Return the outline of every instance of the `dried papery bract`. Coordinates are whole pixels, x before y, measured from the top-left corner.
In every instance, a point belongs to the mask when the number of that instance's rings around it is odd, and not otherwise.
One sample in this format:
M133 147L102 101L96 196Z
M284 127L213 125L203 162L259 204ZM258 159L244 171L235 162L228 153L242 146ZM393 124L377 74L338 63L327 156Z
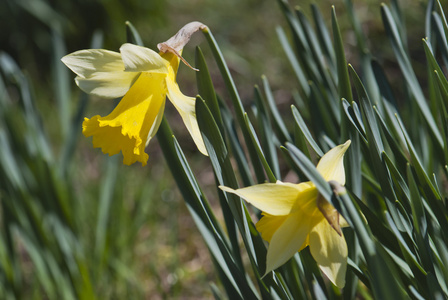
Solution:
M157 45L159 51L163 53L170 52L172 53L181 59L183 63L195 71L200 71L193 67L182 57L180 53L183 48L189 41L192 35L199 30L203 30L207 28L207 26L199 22L195 21L187 24L183 27L172 37L168 40Z

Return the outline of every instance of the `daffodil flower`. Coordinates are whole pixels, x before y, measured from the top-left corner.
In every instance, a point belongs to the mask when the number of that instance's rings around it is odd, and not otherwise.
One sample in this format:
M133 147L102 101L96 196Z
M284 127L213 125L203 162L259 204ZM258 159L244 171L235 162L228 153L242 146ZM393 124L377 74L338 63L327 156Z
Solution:
M124 158L123 163L129 165L139 161L143 166L147 163L148 155L145 151L145 147L156 133L160 125L163 115L166 95L180 114L199 151L207 155L204 143L197 122L195 110L195 98L189 97L182 94L176 81L176 76L179 65L180 54L182 50L178 48L174 50L158 53L148 48L126 43L120 47L120 53L101 49L80 50L62 58L62 62L76 74L76 84L86 93L110 99L123 97L116 107L108 116L102 117L98 115L91 118L85 118L82 126L84 135L88 137L93 136L93 147L101 148L103 152L112 155L122 152Z
M276 183L267 183L234 190L227 187L219 187L224 191L236 194L262 211L263 216L255 226L265 240L269 242L266 265L266 274L284 264L297 252L309 246L312 255L322 271L337 287L342 288L345 284L345 277L347 265L347 244L340 228L346 222L329 203L319 195L317 188L312 182L306 182L295 184L277 181ZM345 185L345 173L343 163L343 157L351 142L347 142L332 149L323 156L317 165L317 169L326 181L335 181L342 185Z

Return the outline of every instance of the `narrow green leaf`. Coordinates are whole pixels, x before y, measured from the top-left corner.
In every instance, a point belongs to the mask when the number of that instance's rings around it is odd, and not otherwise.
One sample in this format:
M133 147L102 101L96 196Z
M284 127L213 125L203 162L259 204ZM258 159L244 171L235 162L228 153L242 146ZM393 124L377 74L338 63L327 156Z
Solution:
M358 134L362 139L365 145L366 144L367 144L366 134L364 130L364 126L363 123L360 123L358 118L356 117L359 113L359 111L355 102L352 103L352 107L345 99L342 99L342 102L343 110L347 118L347 119L353 126L358 133Z
M379 130L374 113L372 105L364 87L361 81L356 72L350 64L349 69L351 73L358 95L362 109L363 114L365 118L366 124L366 129L369 147L373 146L376 151L377 155L383 152L384 148Z
M251 137L252 141L256 147L256 150L259 158L263 166L267 176L270 182L275 183L277 180L272 171L266 159L253 127L247 115L247 113L245 116L246 126L249 127ZM264 178L264 174L259 174L262 175Z
M191 214L209 249L210 253L219 264L223 277L223 281L231 282L234 289L238 294L238 298L242 298L242 289L248 289L247 285L243 286L242 282L246 282L246 279L240 275L240 270L235 263L233 256L230 252L224 232L221 228L198 184L187 162L183 153L173 135L164 117L157 133L157 137L169 167L180 190Z
M342 38L337 20L335 8L336 7L332 6L332 22L334 45L334 49L336 57L336 61L338 77L338 90L340 99L345 98L350 104L353 100L353 97L351 89L350 81L347 68L347 62L345 56L344 48Z
M398 117L397 117L403 133L405 137L409 153L410 153L412 165L414 166L418 178L420 182L423 186L426 196L439 201L442 198L438 191L434 186L426 172L416 151L401 121Z
M239 95L234 82L224 58L218 45L212 33L208 27L202 30L202 31L209 45L224 81L228 92L232 101L235 111L237 121L242 131L248 150L251 161L256 173L262 172L262 168L256 154L255 145L251 141L249 130L245 125L244 114L245 113L242 102Z
M355 231L357 236L359 239L361 248L366 259L368 269L370 273L371 287L375 298L380 299L406 299L404 288L402 283L398 275L397 269L388 255L381 245L373 240L369 228L364 222L362 216L354 204L346 193L339 195L333 199L336 205L334 206L340 211L350 225Z
M392 89L385 73L383 69L379 63L376 59L372 59L371 63L372 65L372 70L375 77L376 82L378 85L382 99L389 102L389 103L395 107L397 107L397 102L393 94ZM384 101L379 101L380 104Z
M448 161L448 113L446 103L448 103L448 89L444 87L444 82L446 79L444 80L445 77L440 75L440 73L436 71L435 74L438 86L439 86L440 92L440 98L438 102L438 106L440 111L441 117L442 129L444 133L443 137L444 143L444 151L445 165Z
M445 37L448 41L448 23L446 18L445 15L443 8L440 2L440 0L437 0L438 11L442 17L443 25L445 36Z
M52 71L54 87L55 92L58 105L58 112L59 116L60 128L63 138L67 139L68 137L70 117L70 100L69 75L69 70L60 60L67 52L64 45L63 38L59 32L53 28L52 33L52 42L53 54L52 58L53 62L52 65L53 69Z
M219 184L233 188L237 188L238 186L228 153L221 135L209 109L201 98L197 96L196 105L196 111L198 118L198 124L203 136L204 142L210 158L213 167L218 180ZM224 193L227 199L230 210L236 223L248 253L250 261L260 288L266 288L260 276L259 263L265 259L266 251L264 244L259 233L254 230L255 228L244 204L240 198L232 194ZM237 244L236 236L230 238ZM241 264L241 270L245 270ZM245 293L250 294L249 289Z
M127 42L133 44L141 46L144 46L144 44L140 36L140 35L136 29L130 21L126 21L125 23L126 27L126 32Z
M299 21L305 37L310 49L310 58L314 63L322 81L321 82L329 94L336 96L338 92L334 83L333 79L328 71L324 61L322 51L319 44L318 39L308 20L300 8L296 8L296 14Z
M434 263L433 259L431 256L427 230L428 226L427 221L422 202L422 199L418 190L416 182L412 173L411 165L407 165L407 178L409 183L411 200L412 216L415 232L415 236L421 259L423 265L427 271L426 279L429 290L425 291L430 298L435 298L443 292L435 276Z
M223 119L223 123L226 135L228 139L228 143L235 159L237 163L238 169L242 179L244 186L249 186L253 184L252 174L242 146L238 138L232 113L226 105L221 101L220 104L221 114Z
M383 3L381 7L381 13L386 32L392 44L392 46L403 74L407 83L407 85L412 93L421 113L424 117L431 131L430 131L437 141L439 148L443 146L442 138L435 121L431 113L420 86L418 82L409 59L404 48L399 30L394 19L387 6Z
M425 37L427 37L432 43L433 41L433 35L432 37L433 32L431 24L431 20L433 15L433 13L435 6L435 1L433 0L429 0L426 8L425 17Z
M276 143L279 143L276 139L273 131L272 126L265 99L264 99L258 86L255 86L254 90L255 94L255 101L256 101L258 125L260 132L262 145L264 146L266 157L267 162L271 167L273 173L276 178L280 179L280 168L276 148Z
M324 154L320 147L318 146L307 127L300 113L297 108L293 105L291 107L294 118L299 129L301 133L308 143L319 157L322 157Z
M206 62L204 56L200 47L196 47L195 55L196 67L200 71L196 72L196 78L199 95L203 98L209 108L221 131L222 131L222 123L223 123L217 99L216 94Z
M106 238L109 234L108 233L108 224L109 220L110 208L114 193L117 179L118 167L119 161L116 156L108 159L106 172L103 173L106 175L102 183L99 198L98 214L95 233L95 239L94 252L101 267L107 261L106 252Z
M299 62L296 57L292 48L291 47L284 31L281 27L277 27L276 30L280 43L285 53L294 72L302 90L304 95L309 95L310 91L307 78L302 69Z
M328 31L324 20L316 4L312 3L311 5L313 17L316 27L316 33L323 51L323 52L327 58L328 63L335 77L336 75L336 64L335 66L336 61L334 49L332 45L332 40Z
M264 91L266 96L267 104L272 115L274 124L277 130L279 136L280 142L281 143L283 143L289 141L290 143L291 139L289 133L281 115L276 105L268 80L266 76L262 76L262 79Z

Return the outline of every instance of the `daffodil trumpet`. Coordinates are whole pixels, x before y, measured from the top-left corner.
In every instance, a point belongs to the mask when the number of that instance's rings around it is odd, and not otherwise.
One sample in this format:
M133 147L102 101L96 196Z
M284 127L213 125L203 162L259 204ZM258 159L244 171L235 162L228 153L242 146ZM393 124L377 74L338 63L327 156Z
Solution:
M130 165L138 161L144 166L148 160L148 156L145 152L145 148L156 133L163 117L166 95L177 110L200 152L207 156L206 149L197 122L195 110L195 98L186 96L181 92L176 81L176 76L180 59L190 66L181 56L182 49L195 31L206 28L202 23L192 22L183 27L177 34L167 41L158 45L160 54L148 48L127 43L122 45L119 53L102 49L80 50L63 57L61 61L76 74L75 82L83 92L105 98L113 99L122 97L121 101L109 115L104 117L97 115L91 118L85 118L82 125L82 132L87 137L93 136L93 147L102 149L105 154L113 155L122 152L124 164Z
M223 191L237 195L262 211L262 217L255 226L261 234L262 238L269 243L266 260L266 270L265 275L284 264L297 252L308 246L313 257L322 271L330 280L333 284L340 288L344 287L348 253L347 246L341 227L347 226L346 222L332 205L318 193L316 186L310 181L297 184L278 181L274 183L265 183L235 190L224 186L219 186ZM349 141L332 149L321 158L316 168L325 180L335 186L341 186L345 184L345 172L343 162L343 157L351 142Z

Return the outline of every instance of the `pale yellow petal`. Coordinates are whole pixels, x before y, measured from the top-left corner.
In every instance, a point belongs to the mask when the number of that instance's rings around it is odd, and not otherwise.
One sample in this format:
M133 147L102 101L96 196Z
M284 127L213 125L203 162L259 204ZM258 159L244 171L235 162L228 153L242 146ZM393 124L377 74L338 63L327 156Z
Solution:
M138 77L139 73L131 72L125 72L125 67L120 54L116 52L99 49L92 49L90 50L81 50L68 55L61 59L63 63L79 76L75 80L77 84L84 92L106 98L115 98L122 97L129 89Z
M272 237L274 234L287 218L289 216L274 216L266 213L262 213L263 217L256 223L256 228L260 233L263 239L269 242L270 242Z
M133 84L140 74L141 73L119 71L121 72L99 72L92 74L89 78L84 78L79 76L75 78L76 83L80 89L89 94L111 99L120 97L124 96Z
M317 166L317 169L326 181L334 180L338 182L343 185L345 184L345 172L343 163L343 159L344 155L351 143L349 139L347 142L341 145L335 147L326 153L320 160Z
M270 243L271 240L273 235L288 217L289 216L274 216L264 213L262 213L263 217L256 223L256 228L260 233L263 239ZM309 240L308 235L304 242L302 245L299 249L298 251L300 251L309 245Z
M91 49L87 50L80 50L65 56L60 60L76 74L81 77L85 78L89 77L93 74L99 72L112 72L123 71L125 70L124 65L122 61L120 53L107 50L99 49Z
M103 153L107 153L113 155L121 151L123 154L123 163L129 165L137 161L145 165L148 159L148 155L144 152L145 148L145 143L151 129L157 121L157 117L165 102L165 93L166 89L164 75L160 74L156 74L142 73L136 82L111 113L105 117L95 116L90 119L85 118L83 125L83 133L86 137L93 136L93 143L94 147L102 148Z
M196 99L192 97L188 97L183 94L182 93L179 88L178 85L171 76L168 76L167 79L168 97L175 107L181 116L184 123L186 127L193 139L200 152L205 155L208 155L205 146L198 124L196 116L195 107L195 103Z
M283 223L277 230L272 237L267 253L266 272L267 273L279 267L285 263L306 244L307 237L311 229L319 220L314 216L318 214L313 214L314 217L304 217L299 211L289 215Z
M136 72L144 72L161 73L168 74L168 64L166 60L161 57L158 53L148 48L127 43L121 46L120 50L125 67L125 71Z
M330 280L334 284L339 288L343 288L345 284L345 278L347 266L347 259L348 251L346 242L344 236L339 236L337 232L331 227L325 219L324 219L313 228L309 236L309 240L310 250L313 257L315 259L321 270Z
M299 189L292 186L273 183L265 183L235 190L222 186L219 187L223 190L230 193L236 194L262 211L274 216L288 215L293 209L300 193Z

